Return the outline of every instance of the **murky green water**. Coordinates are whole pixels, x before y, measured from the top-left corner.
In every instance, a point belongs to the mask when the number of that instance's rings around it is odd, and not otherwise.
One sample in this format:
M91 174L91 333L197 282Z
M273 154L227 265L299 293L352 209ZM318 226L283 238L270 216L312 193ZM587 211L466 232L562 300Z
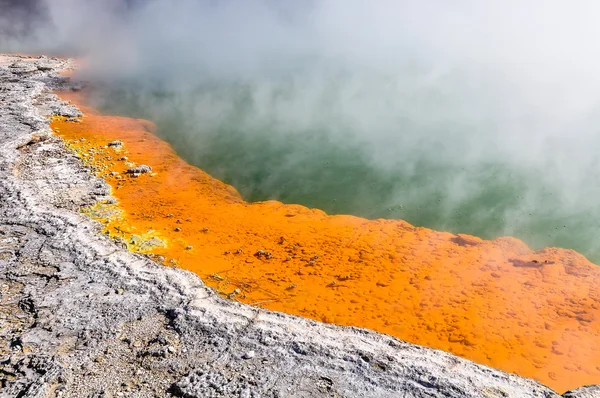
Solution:
M506 108L506 102L494 100L494 94L502 94L501 88L480 97L476 83L470 88L454 80L439 86L411 88L402 82L391 88L384 82L374 82L374 89L334 79L319 85L312 81L302 84L270 80L249 84L207 84L178 93L162 90L107 90L98 96L96 105L108 112L146 118L158 124L158 135L169 142L184 159L237 188L248 202L273 199L322 209L331 214L352 214L364 217L403 219L415 225L490 238L506 235L516 236L535 248L554 246L576 249L595 262L600 262L600 173L595 169L599 161L591 149L598 142L554 134L535 138L504 132L511 125L500 115ZM592 123L588 119L578 128L587 129ZM536 118L529 126L542 130Z

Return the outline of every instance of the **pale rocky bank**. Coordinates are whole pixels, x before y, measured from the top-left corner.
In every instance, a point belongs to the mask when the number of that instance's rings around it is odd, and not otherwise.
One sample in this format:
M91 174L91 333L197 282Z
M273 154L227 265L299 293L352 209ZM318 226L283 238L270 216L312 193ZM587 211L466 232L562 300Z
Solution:
M334 326L223 300L192 273L156 264L146 257L128 252L100 233L101 225L78 212L81 207L111 199L109 187L90 173L50 130L48 115L78 117L81 113L49 92L56 88L69 88L69 80L56 74L70 66L69 61L0 54L0 397L431 397L560 397L556 392L534 381L482 366L444 352L410 344L388 336L357 328ZM565 393L564 397L600 397L600 387L591 386Z

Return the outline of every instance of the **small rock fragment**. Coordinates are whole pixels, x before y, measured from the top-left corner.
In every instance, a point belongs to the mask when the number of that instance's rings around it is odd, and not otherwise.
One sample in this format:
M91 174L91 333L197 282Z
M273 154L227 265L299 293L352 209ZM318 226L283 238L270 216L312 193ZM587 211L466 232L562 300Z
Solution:
M256 356L255 351L251 350L243 354L242 358L245 359L251 359L255 357Z
M123 143L121 141L115 140L108 143L109 148L110 147L119 147L123 146Z
M134 174L132 175L139 174L137 175L141 174L148 173L152 171L152 168L149 166L145 165L141 165L139 166L127 169L127 173L130 174Z

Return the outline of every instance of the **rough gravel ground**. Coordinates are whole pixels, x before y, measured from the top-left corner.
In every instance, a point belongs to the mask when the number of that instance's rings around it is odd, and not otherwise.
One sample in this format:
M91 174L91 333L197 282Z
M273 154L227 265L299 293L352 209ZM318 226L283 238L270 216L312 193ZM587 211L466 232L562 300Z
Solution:
M127 252L99 233L101 226L77 212L81 207L109 199L109 188L85 169L50 130L45 115L58 114L76 118L80 111L59 101L49 90L70 84L55 73L70 66L68 61L0 55L0 397L453 397L556 397L560 395L536 382L479 365L436 350L409 344L390 337L357 328L337 327L222 300L194 274L156 264L142 256ZM570 393L569 397L599 397L597 386Z

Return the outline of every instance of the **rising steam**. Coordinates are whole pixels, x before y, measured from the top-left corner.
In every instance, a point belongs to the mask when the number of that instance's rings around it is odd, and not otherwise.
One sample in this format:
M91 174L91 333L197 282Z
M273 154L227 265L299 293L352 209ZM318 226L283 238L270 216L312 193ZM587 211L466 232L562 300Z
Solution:
M596 1L444 1L340 0L272 1L182 0L112 1L47 0L13 3L0 2L0 50L70 52L90 59L86 79L105 82L107 89L99 104L153 119L159 124L161 133L189 160L237 186L249 199L273 198L372 217L404 218L416 224L491 237L507 234L516 235L534 246L550 244L579 249L593 259L600 260L600 246L596 238L600 230L600 171L597 150L600 139L600 47L596 44L600 29L596 21L600 6Z

